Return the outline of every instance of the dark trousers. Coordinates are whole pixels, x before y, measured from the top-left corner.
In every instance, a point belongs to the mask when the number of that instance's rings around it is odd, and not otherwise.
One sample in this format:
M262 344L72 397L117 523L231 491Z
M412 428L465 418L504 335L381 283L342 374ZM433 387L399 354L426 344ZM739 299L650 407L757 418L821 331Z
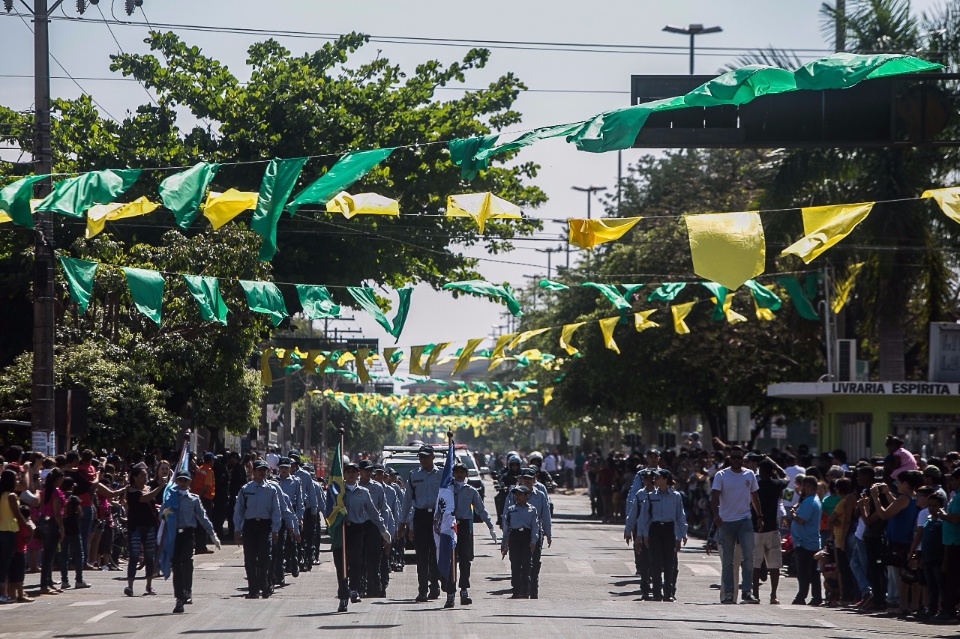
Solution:
M876 537L864 537L863 540L867 556L867 577L873 597L873 605L877 606L884 605L886 598L886 568L883 563L883 558L884 546L882 538Z
M266 519L262 520L246 519L242 531L243 540L244 564L248 585L248 593L270 594L272 590L270 573L271 563L271 521Z
M284 579L285 569L285 564L288 571L296 560L296 544L288 528L284 525L279 532L277 542L273 545L272 558L272 581L274 585L281 583Z
M192 591L193 575L193 559L195 535L195 528L185 528L178 530L175 540L171 566L175 599L182 601L188 597Z
M387 553L381 551L380 556L380 567L379 572L381 587L381 591L385 592L389 584L391 571L390 560L390 551L386 552Z
M511 583L514 596L527 597L530 593L530 579L532 559L531 544L531 532L527 530L523 531L509 530L508 545L509 557L511 564Z
M459 588L464 589L470 588L470 578L472 561L474 558L474 543L473 536L472 521L467 519L458 520L456 555L457 559L459 572Z
M425 509L415 509L413 519L414 541L418 578L418 594L423 595L427 594L428 588L435 592L440 590L439 579L436 557L436 548L433 533L433 513Z
M922 564L927 590L927 606L928 612L933 613L937 612L942 608L944 578L941 562L925 562Z
M57 549L60 537L60 530L56 522L53 518L45 518L40 523L40 528L42 536L42 545L43 545L40 582L41 588L48 588L53 586L53 562L54 558L57 554ZM65 563L61 555L61 564ZM82 555L80 558L82 564Z
M544 539L542 533L531 555L530 588L529 595L534 596L538 596L539 592L539 577L541 566L541 559L543 543Z
M675 535L673 522L651 522L648 540L649 566L652 582L652 593L654 597L667 597L674 596L676 586L675 579L677 556Z
M641 586L641 595L647 595L650 591L650 582L651 578L650 569L650 552L645 546L635 553L635 563L637 572L640 576Z
M809 591L811 590L812 600L821 600L822 596L820 576L817 570L817 562L814 556L815 552L798 546L794 548L797 561L797 569L798 591L796 599L801 600L805 600Z
M79 582L83 581L83 572L85 564L85 552L81 542L81 538L79 534L67 534L61 542L58 557L62 582L67 583L70 561L72 560L75 567L75 582Z
M960 545L952 545L944 544L944 555L942 568L943 576L943 592L942 599L943 605L942 610L949 612L954 612L960 602Z
M332 548L332 552L338 580L338 599L349 599L351 591L360 591L362 576L363 536L362 525L354 524L344 524L342 538L345 545L346 563L346 572L344 572L344 547Z
M301 568L307 571L311 570L313 564L314 550L314 541L316 521L316 516L311 509L306 509L303 522L303 529L299 546L299 559L301 563Z
M361 524L353 524L360 527L362 540L362 554L361 561L363 586L361 590L368 596L377 596L382 589L380 573L383 540L379 530L373 522L368 521Z
M841 580L841 600L854 602L858 599L858 590L854 576L850 566L849 557L845 549L836 548L836 561L840 574Z

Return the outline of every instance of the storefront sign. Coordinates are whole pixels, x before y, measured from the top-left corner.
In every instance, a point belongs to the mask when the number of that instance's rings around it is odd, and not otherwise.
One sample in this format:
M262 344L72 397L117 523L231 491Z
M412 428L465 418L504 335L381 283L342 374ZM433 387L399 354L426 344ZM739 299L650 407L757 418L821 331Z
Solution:
M769 397L819 397L835 395L878 395L901 396L947 396L960 397L960 383L948 383L913 381L894 381L890 382L841 382L819 383L783 383L769 385L767 391Z

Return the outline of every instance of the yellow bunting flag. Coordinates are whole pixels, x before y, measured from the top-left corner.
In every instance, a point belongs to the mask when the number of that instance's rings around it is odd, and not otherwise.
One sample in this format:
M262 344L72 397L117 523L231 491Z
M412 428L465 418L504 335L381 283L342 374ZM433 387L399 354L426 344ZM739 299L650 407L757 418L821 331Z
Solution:
M618 354L620 354L619 348L614 339L613 335L616 324L619 322L619 317L612 317L610 318L600 319L599 323L604 339L604 344L608 349L612 350Z
M559 344L568 354L572 356L579 352L577 348L573 347L570 343L573 334L578 328L587 322L579 322L577 323L564 325L562 328Z
M754 304L756 316L760 321L771 321L775 319L775 315L771 309L760 307L755 296L751 296ZM765 285L766 289L773 290L775 285Z
M512 350L526 341L551 329L549 328L541 328L522 332L509 344L508 348Z
M642 311L634 314L635 320L635 328L638 333L649 328L659 327L659 324L648 319L658 309L649 309L651 310Z
M874 202L866 203L807 207L802 209L804 236L782 251L781 255L792 254L798 256L807 264L846 237L871 212Z
M673 318L674 330L679 334L688 334L691 332L684 320L688 316L697 300L687 303L671 306L671 311Z
M569 242L582 248L588 249L598 244L616 240L620 238L642 219L641 217L631 217L627 218L608 218L590 219L574 218L568 219L569 233Z
M733 294L727 294L722 307L722 311L726 320L727 320L729 324L733 324L741 322L746 322L747 318L732 309ZM717 305L717 298L711 297L713 304Z
M291 364L291 357L294 352L290 349L276 349L277 356L280 358L281 362L280 361L281 367L285 368Z
M142 196L130 203L113 203L94 206L87 210L87 225L85 235L88 239L102 232L106 222L145 215L155 210L159 205Z
M731 290L735 290L748 280L763 272L765 263L765 240L760 215L755 212L684 215L688 231L691 254L695 273L706 279L716 282Z
M370 382L370 376L366 366L366 358L369 356L370 350L369 348L361 348L357 350L355 359L356 371L361 383L365 384Z
M486 220L491 219L522 219L521 209L516 205L488 192L452 195L448 196L446 213L447 217L471 217L477 222L480 232L483 233Z
M548 405L553 399L554 387L544 388L543 394L543 398L544 406Z
M949 187L951 188L933 189L924 191L920 198L933 198L938 204L944 214L954 221L960 223L960 187Z
M455 375L460 372L466 369L470 362L473 353L479 344L483 342L485 338L473 338L468 341L461 351L451 375Z
M391 376L395 374L396 369L398 368L400 361L402 361L402 355L394 361L394 354L398 351L398 347L389 347L384 349L383 358L386 365Z
M504 354L504 350L513 338L517 336L517 333L508 333L498 337L493 350L490 356L490 365L488 366L488 370L492 370L501 363L505 359Z
M411 346L410 351L409 373L412 375L428 375L422 366L422 358L426 345L419 345L417 346Z
M342 191L326 204L327 213L339 213L348 219L356 215L381 215L400 216L398 201L373 193L362 193L354 195Z
M835 314L840 312L848 300L849 296L853 289L856 278L865 263L861 262L849 266L844 280L836 282L834 289L834 295L831 306Z
M435 346L431 352L423 368L426 372L427 376L431 374L431 368L433 364L437 362L443 350L447 348L450 344L450 342L446 342L444 343L440 343Z
M275 349L271 348L266 348L262 353L260 362L261 364L261 382L263 386L268 387L272 386L273 382L272 373L270 367L269 360L275 353Z
M345 352L340 355L337 361L337 365L342 367L347 363L351 361L356 361L356 356L351 352Z
M211 223L214 229L218 229L244 211L257 208L259 194L255 192L243 192L232 188L222 193L210 192L204 205L203 214Z

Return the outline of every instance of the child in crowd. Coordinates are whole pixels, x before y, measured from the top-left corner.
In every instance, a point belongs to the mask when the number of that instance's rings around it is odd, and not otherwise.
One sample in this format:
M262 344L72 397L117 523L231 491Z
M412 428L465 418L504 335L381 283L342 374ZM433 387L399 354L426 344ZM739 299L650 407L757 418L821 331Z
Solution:
M940 493L933 491L926 498L927 509L930 515L924 524L918 549L918 554L926 586L926 607L922 615L918 613L918 618L931 617L943 609L942 604L944 592L944 576L942 569L944 550L942 529L943 521L935 515L944 505L944 499Z
M16 539L15 551L10 569L8 573L8 580L7 589L8 595L18 603L30 603L35 600L25 595L23 587L25 574L27 548L34 536L35 527L30 518L31 514L29 506L21 505L20 510L23 519L19 521L19 528Z

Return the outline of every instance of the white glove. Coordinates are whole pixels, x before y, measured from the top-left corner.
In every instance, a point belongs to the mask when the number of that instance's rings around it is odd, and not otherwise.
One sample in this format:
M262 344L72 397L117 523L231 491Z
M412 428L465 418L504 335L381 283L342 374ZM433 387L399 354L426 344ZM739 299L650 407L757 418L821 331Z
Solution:
M498 542L497 536L495 531L493 527L492 526L488 528L491 538L494 544L497 544Z
M384 531L383 533L382 531L382 536L385 542L389 543L391 540L391 536L389 532L388 531Z
M215 535L213 538L213 542L218 551L221 549L221 542L219 538Z

